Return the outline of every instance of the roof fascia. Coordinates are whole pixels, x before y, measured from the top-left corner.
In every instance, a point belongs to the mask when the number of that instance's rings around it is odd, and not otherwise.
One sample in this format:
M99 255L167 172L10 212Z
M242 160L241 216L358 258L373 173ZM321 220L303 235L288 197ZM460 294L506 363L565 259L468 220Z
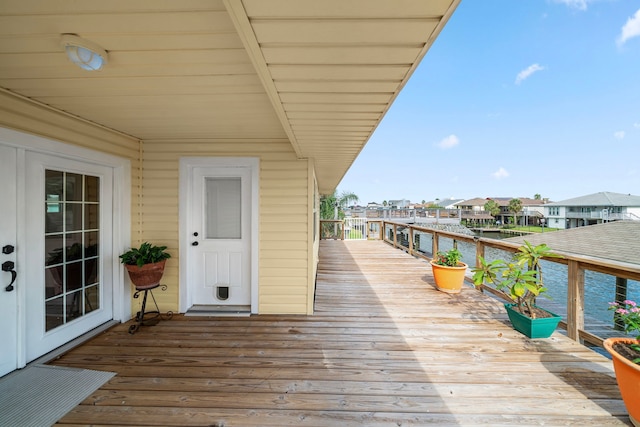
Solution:
M241 0L223 0L224 4L249 57L269 98L277 116L283 127L296 154L299 159L303 158L302 152L296 137L292 129L270 72L244 7Z

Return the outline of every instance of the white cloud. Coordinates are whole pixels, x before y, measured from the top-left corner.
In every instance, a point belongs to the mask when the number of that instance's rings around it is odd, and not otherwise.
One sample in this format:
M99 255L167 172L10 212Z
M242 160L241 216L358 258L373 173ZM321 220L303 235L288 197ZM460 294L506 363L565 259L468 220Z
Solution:
M492 173L492 176L497 179L500 179L505 178L509 176L509 172L502 167L500 167L496 172Z
M583 10L583 11L587 9L587 0L555 0L555 2L567 5L569 7L574 8L579 10Z
M614 137L619 140L620 140L624 139L625 135L625 131L618 131L614 132Z
M519 72L514 83L518 85L523 81L530 77L530 76L536 72L541 71L545 69L546 68L540 65L536 63L531 65L525 69Z
M632 125L636 128L640 128L640 122L636 122Z
M630 39L636 37L640 36L640 8L633 16L629 18L621 30L621 33L617 40L617 44L620 46Z
M436 144L439 148L444 149L449 149L454 147L458 145L460 141L458 137L457 136L452 134L443 139Z

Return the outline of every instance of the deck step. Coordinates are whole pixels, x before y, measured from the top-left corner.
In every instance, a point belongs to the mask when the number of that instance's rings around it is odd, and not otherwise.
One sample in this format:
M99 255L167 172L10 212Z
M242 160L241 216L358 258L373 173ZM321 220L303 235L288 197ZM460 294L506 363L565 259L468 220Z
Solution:
M248 305L194 305L183 315L188 316L205 316L226 317L224 316L233 317L251 316L251 307Z

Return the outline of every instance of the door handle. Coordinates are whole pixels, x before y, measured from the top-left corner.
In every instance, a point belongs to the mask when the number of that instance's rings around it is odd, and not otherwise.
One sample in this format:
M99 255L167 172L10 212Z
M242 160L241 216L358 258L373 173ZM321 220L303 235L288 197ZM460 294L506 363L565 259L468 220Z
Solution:
M10 272L12 277L11 280L10 284L5 287L5 292L10 292L14 290L14 288L13 284L15 281L17 277L17 273L15 270L15 266L14 262L10 261L5 261L2 265L1 267L2 271L9 272Z
M192 241L192 246L198 246L199 245L198 241L194 241L193 243Z

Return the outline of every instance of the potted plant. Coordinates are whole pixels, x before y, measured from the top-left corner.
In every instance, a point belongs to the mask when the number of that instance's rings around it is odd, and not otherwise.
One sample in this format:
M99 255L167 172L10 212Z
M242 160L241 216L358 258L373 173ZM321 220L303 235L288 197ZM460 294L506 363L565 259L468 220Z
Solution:
M467 264L461 262L462 254L455 248L445 252L438 252L435 258L430 261L435 283L438 290L448 293L459 293L462 287L467 267Z
M127 270L132 283L135 285L138 290L149 289L157 286L161 280L164 270L166 260L172 256L166 251L167 247L153 245L147 242L143 242L139 248L132 248L120 255L119 257Z
M525 240L524 245L520 247L511 262L500 259L488 263L484 258L479 257L480 266L472 269L474 285L478 287L484 284L494 284L497 289L502 291L507 298L514 302L504 304L513 327L530 338L548 338L556 328L562 317L536 306L536 298L541 295L546 296L547 289L544 285L540 259L561 256L552 252L546 244L534 246Z
M604 341L603 346L612 356L616 377L622 398L629 413L631 421L635 426L640 427L640 308L633 300L626 300L621 303L616 302L610 303L609 309L614 311L615 322L624 325L624 330L629 334L637 333L636 338L627 337L609 338Z

